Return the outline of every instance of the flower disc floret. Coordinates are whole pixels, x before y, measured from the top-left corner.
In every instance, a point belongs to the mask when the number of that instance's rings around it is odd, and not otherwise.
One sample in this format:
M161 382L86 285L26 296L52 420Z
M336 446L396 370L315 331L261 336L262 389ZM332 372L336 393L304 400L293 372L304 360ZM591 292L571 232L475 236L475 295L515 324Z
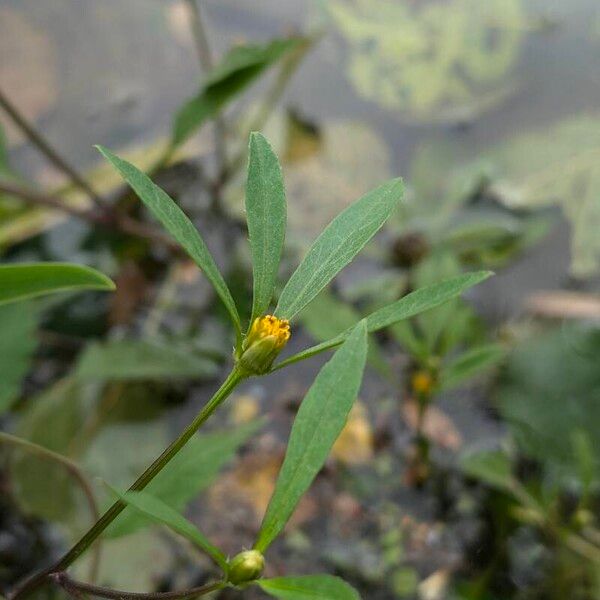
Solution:
M291 336L289 321L272 315L266 315L255 319L242 345L242 352L238 359L239 366L249 375L256 375L263 374L269 371L276 357L287 343Z

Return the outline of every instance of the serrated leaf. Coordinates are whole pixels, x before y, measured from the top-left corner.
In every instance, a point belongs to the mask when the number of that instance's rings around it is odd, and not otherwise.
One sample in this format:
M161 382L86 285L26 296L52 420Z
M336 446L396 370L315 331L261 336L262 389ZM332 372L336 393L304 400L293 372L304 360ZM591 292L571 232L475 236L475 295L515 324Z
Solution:
M327 575L309 575L293 577L280 577L269 579L261 579L256 582L266 593L282 600L361 600L358 592L351 586L338 577Z
M218 371L218 365L211 359L194 354L189 350L163 342L147 340L114 340L109 342L89 344L79 359L74 375L81 380L117 380L121 381L149 379L154 380L160 379L187 378L201 379L214 376Z
M414 291L399 300L376 311L366 318L368 331L371 333L418 314L436 307L457 296L467 289L487 279L493 273L486 271L479 271L458 276ZM289 364L305 359L338 345L346 339L351 330L347 330L332 339L307 349L287 359L276 365L277 369Z
M287 53L295 49L302 43L307 41L297 38L291 38L272 41L267 44L261 44L238 46L231 49L216 68L208 75L199 93L184 104L182 108L176 114L173 127L172 146L176 147L182 144L203 125L206 121L214 116L228 103L255 81L265 69L276 62Z
M251 323L258 317L266 313L272 298L285 237L286 223L286 202L283 177L277 157L266 139L259 133L252 133L250 137L248 171L245 202L253 269L253 302Z
M229 313L238 335L241 336L241 327L238 312L230 292L212 256L200 234L185 214L171 198L145 174L130 163L118 157L102 146L96 146L102 155L117 169L125 180L154 215L201 269L212 284Z
M230 431L222 431L206 434L196 434L171 461L168 468L161 471L147 487L146 491L178 511L182 511L190 500L213 482L224 465L232 459L238 448L250 438L262 425L262 421L254 421ZM135 513L127 512L122 514L107 528L106 536L117 537L131 533L144 525L144 519Z
M110 489L125 503L153 521L165 525L191 542L211 557L212 559L223 571L227 571L227 560L224 554L215 546L189 521L172 508L159 499L146 492L139 491L122 493L112 488Z
M85 266L65 263L21 263L21 264L0 265L0 304L17 301L50 293L75 290L111 290L115 288L114 284L108 277L93 269Z
M499 364L506 355L506 350L502 345L492 343L473 348L461 354L446 366L442 370L440 377L440 389L447 390L454 388Z
M32 356L36 346L35 331L37 325L36 314L32 307L27 303L10 304L0 307L0 415L8 409L19 393L22 380L29 369Z
M274 313L281 318L291 319L309 303L358 253L383 225L403 196L404 187L401 179L394 179L383 184L358 200L337 216L325 229L313 244L302 261L285 285Z
M324 463L335 441L342 430L359 391L367 353L367 332L364 319L353 330L345 342L318 374L301 405L293 425L284 461L254 547L263 553L282 531L302 496L307 490Z

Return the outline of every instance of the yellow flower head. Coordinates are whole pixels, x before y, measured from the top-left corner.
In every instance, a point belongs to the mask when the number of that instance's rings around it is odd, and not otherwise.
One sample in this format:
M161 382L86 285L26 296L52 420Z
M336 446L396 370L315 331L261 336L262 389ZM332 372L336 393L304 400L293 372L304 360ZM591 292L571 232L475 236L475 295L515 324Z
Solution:
M284 319L280 319L272 315L266 315L255 319L242 345L242 353L238 360L239 365L250 375L264 374L269 371L273 362L291 336L289 321Z
M411 385L412 389L416 394L426 396L430 394L433 390L434 385L434 381L430 373L423 370L419 370L412 375L411 381Z

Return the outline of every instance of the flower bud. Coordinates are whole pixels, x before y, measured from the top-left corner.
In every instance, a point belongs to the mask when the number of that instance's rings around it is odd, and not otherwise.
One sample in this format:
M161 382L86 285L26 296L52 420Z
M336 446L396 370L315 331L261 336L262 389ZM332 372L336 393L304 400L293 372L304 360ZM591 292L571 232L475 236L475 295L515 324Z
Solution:
M264 556L257 550L248 550L238 554L229 562L228 582L238 585L250 582L255 580L261 576L265 565Z
M242 345L242 350L237 359L239 367L249 375L260 375L268 372L276 358L291 336L289 322L271 315L267 315L255 319Z

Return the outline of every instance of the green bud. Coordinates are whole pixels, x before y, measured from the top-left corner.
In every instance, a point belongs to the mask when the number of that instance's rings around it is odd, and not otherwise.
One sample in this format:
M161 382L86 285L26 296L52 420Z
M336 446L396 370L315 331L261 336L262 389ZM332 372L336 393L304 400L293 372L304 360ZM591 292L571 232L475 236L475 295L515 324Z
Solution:
M229 562L228 582L237 585L248 583L255 580L260 577L264 569L265 563L262 553L256 550L248 550L238 554Z

